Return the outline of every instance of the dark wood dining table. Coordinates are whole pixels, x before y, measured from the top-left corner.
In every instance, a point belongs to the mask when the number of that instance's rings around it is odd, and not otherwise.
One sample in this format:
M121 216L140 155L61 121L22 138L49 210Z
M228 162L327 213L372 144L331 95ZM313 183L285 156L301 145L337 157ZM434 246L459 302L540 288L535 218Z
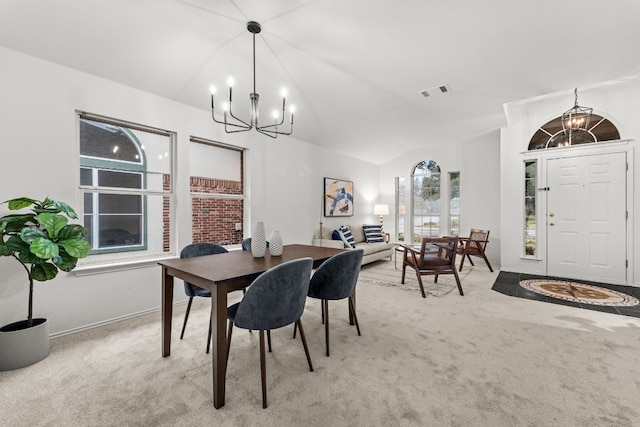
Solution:
M213 375L213 406L220 409L225 403L226 347L227 293L247 287L262 273L273 267L288 261L310 256L316 269L323 261L343 251L339 249L296 244L285 245L281 256L272 256L267 252L264 257L254 258L251 251L231 251L227 253L189 258L164 260L158 263L162 268L162 357L169 357L171 348L171 331L173 304L174 276L211 291L211 306L212 340L211 346Z

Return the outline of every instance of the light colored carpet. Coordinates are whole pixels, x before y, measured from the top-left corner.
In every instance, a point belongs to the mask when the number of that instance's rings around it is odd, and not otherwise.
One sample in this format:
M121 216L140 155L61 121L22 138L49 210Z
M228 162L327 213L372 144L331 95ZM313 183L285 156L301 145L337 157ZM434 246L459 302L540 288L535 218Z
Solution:
M398 263L381 261L376 263L367 264L363 266L359 277L360 283L374 284L395 287L402 290L416 292L421 296L420 290L415 270L407 267L405 277L405 283L401 284L402 268L402 261L398 259ZM457 287L454 276L450 274L438 276L438 283L434 283L434 276L423 276L422 279L424 289L426 294L439 297L447 294ZM464 279L470 270L464 269L458 274L463 285L464 292Z
M0 425L12 426L499 426L640 426L640 362L640 319L505 296L490 289L497 275L478 265L463 278L464 296L452 291L439 299L361 281L357 297L362 336L358 337L354 327L348 325L346 301L330 302L332 357L324 357L324 334L317 301L309 299L303 320L316 372L309 372L300 340L291 339L292 327L272 332L274 352L267 356L269 408L261 409L258 334L240 330L234 332L227 381L226 405L218 411L212 407L211 364L205 349L208 300L195 302L184 340L178 340L184 306L176 307L173 328L172 355L162 359L159 312L52 340L51 355L40 363L20 370L0 373Z

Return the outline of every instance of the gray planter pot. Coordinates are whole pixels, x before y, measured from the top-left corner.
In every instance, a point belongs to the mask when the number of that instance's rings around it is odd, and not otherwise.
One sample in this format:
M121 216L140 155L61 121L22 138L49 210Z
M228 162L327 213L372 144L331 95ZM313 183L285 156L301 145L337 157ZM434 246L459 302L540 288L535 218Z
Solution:
M33 320L33 326L26 329L26 320L13 323L0 328L0 371L7 371L22 368L36 363L46 358L49 354L49 324L47 319L38 318Z

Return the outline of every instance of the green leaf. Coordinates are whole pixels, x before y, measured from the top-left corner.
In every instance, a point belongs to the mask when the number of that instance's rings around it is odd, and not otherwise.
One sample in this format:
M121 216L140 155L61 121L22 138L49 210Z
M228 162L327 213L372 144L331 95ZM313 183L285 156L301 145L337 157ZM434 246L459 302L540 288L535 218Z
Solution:
M36 224L35 215L33 214L12 214L1 217L0 220L5 226L5 233L16 233L20 231L27 223Z
M17 235L12 235L6 242L6 247L13 252L30 252L29 245L25 242Z
M61 270L67 272L71 271L76 266L77 262L77 258L70 255L63 251L61 251L60 255L53 259L55 265Z
M39 237L48 238L47 234L42 230L36 227L26 227L21 230L20 235L21 239L28 244L31 244L35 239Z
M53 239L57 237L60 230L66 225L67 225L68 221L64 216L53 213L48 212L44 212L37 215L37 218L43 228L47 230L49 238Z
M59 231L58 237L60 240L77 239L83 240L86 239L87 234L86 230L83 226L76 224L69 224Z
M39 201L33 199L22 197L24 198L18 198L6 201L8 202L8 206L10 210L18 210L35 204L39 206Z
M42 259L50 259L59 255L59 249L57 244L46 238L38 237L30 245L30 251L37 256Z
M43 260L29 250L29 248L27 245L27 249L19 252L18 257L20 261L21 262L25 264L36 264L41 263L44 261Z
M11 256L13 253L6 245L3 238L0 238L0 256Z
M34 264L31 270L34 281L35 280L43 282L55 278L58 273L58 269L54 264L48 263L44 263L40 264Z
M66 240L58 241L58 245L62 247L70 256L77 258L83 258L87 256L91 250L89 243L83 239L70 239Z
M65 203L57 201L47 198L45 201L45 205L49 205L54 207L60 212L62 212L72 219L76 219L77 217L75 210Z

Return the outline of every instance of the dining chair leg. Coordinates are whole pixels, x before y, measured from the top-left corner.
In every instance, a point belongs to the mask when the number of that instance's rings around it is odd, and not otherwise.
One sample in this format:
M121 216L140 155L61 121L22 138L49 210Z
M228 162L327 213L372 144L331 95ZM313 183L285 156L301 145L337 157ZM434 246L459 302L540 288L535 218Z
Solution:
M301 321L299 318L296 322L296 326L298 326L300 333L301 338L309 366L311 372L313 372L313 368L307 343L305 334L304 333Z
M293 338L294 339L296 338L297 324L298 323L294 323Z
M321 299L321 314L322 324L326 323L325 322L325 308L324 304Z
M267 330L266 333L267 334L268 350L270 352L272 352L271 341L271 337L270 330Z
M465 259L465 255L463 251L461 258L460 266L459 267L459 271L462 271Z
M361 336L359 325L355 309L355 305L353 300L352 297L349 297L348 300L350 311L354 320L357 330L359 336Z
M323 308L324 306L325 318L325 331L326 351L326 356L328 357L330 356L329 343L329 315L328 304L328 300L324 299L326 300L322 300Z
M349 306L349 323L350 325L354 325L354 321L353 314L355 311L356 299L355 292L354 290L354 294L353 294L349 297L352 304ZM351 305L353 306L354 310L352 311L351 309Z
M206 349L206 353L209 354L212 335L212 327L211 323L212 319L210 314L208 332L208 336Z
M230 346L233 328L233 322L229 320L228 324L227 339L227 355L226 353L227 365L228 363L230 349Z
M259 330L260 342L260 364L261 374L262 392L263 408L267 408L267 401L266 378L266 372L265 351L264 334L264 330Z
M403 263L402 269L401 284L404 284L405 282L406 265L406 264Z
M189 297L188 304L186 309L185 316L181 333L180 338L181 339L183 339L183 337L186 327L187 322L191 307L193 299L193 297Z

